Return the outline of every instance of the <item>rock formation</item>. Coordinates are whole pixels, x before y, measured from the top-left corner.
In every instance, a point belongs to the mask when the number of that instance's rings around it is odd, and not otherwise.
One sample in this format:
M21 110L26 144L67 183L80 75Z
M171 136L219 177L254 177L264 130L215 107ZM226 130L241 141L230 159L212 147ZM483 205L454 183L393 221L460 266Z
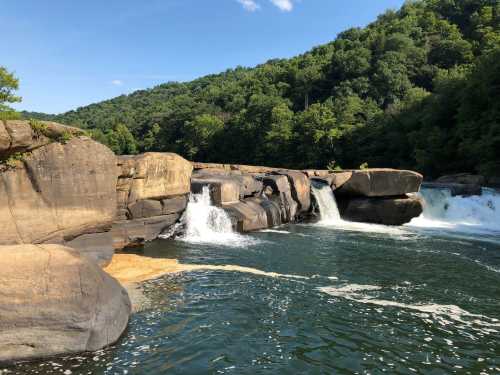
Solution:
M115 155L106 147L82 135L80 130L53 123L38 122L34 125L26 121L7 121L4 123L0 122L0 154L3 161L0 166L0 245L40 243L56 243L65 244L77 248L103 264L109 262L112 255L111 238L106 233L110 228L115 216L116 200L116 168Z
M143 245L145 241L150 241L157 238L160 234L178 221L187 204L187 195L189 194L192 169L192 164L176 154L168 153L148 153L135 156L121 156L117 158L119 171L118 181L116 189L117 199L117 216L112 231L114 245L116 249Z
M15 245L0 247L0 266L1 270L0 279L0 362L7 362L33 359L63 354L97 350L115 342L125 330L131 310L130 301L126 292L118 282L107 274L96 264L73 249L57 245Z

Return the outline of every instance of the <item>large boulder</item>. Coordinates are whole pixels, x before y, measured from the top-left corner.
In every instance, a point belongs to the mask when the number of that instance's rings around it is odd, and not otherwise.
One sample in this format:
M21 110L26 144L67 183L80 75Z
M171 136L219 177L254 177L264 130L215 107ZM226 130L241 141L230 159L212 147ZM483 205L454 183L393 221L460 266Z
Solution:
M269 227L268 220L268 216L266 211L259 203L252 200L252 197L246 200L221 206L229 215L233 222L235 229L240 232L248 232L267 228Z
M298 203L293 199L290 184L286 175L267 175L260 177L263 182L265 195L271 200L279 205L281 213L282 221L283 223L295 221L298 208Z
M401 225L407 223L416 217L420 216L423 210L422 202L419 198L412 196L399 196L401 197L363 198L341 198L339 201L339 208L342 218L350 221L370 223L390 225Z
M164 198L180 195L188 194L190 190L190 182L192 170L192 164L177 154L169 153L145 153L133 157L134 161L133 174L128 199L129 204L145 199L153 199L160 200Z
M158 235L172 227L179 219L187 204L187 196L190 192L191 184L192 164L178 155L170 153L147 153L134 156L120 156L117 161L119 173L116 188L116 199L117 203L116 218L112 231L114 248L119 249L127 247L142 246L145 242L156 239Z
M117 341L125 329L131 312L130 300L126 292L118 282L76 251L59 245L17 245L0 247L0 266L1 270L0 279L0 362L8 362L48 357L58 355L98 350Z
M418 192L423 179L422 175L412 171L389 169L367 169L365 170L352 170L352 174L348 180L344 182L342 186L336 190L336 194L342 195L372 197L397 196L415 192Z
M307 176L303 173L298 171L288 170L283 170L276 173L287 177L290 185L292 197L298 204L298 213L304 213L308 212L311 206L311 189L310 182Z
M206 176L203 178L193 178L191 181L191 191L196 194L201 193L204 187L209 188L211 199L214 204L219 206L225 204L237 202L240 198L240 185L238 181L228 176Z
M85 137L75 137L64 142L53 142L34 149L30 152L22 155L22 159L13 165L0 164L0 241L0 245L40 243L68 243L80 236L109 231L115 216L116 204L116 161L114 153L105 146ZM13 127L13 122L6 122L10 127L9 133L12 139L18 139L16 149L21 149L21 139L25 139L19 134L26 132L26 122L16 123L20 128ZM85 251L85 241L80 241L74 246ZM110 259L111 241L108 247L102 249L108 254L104 258Z

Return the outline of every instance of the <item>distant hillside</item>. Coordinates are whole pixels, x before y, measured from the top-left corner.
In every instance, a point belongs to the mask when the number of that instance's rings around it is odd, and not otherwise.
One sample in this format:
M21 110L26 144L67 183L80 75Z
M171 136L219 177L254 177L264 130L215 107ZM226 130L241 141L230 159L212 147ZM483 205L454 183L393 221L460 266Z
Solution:
M169 83L77 109L55 117L57 121L93 130L95 138L109 145L119 154L151 150L172 151L194 160L302 167L356 167L365 162L370 166L388 166L416 169L430 176L454 172L477 172L489 175L500 175L500 4L498 0L424 0L408 2L398 11L388 11L367 27L350 29L340 34L334 42L314 48L309 52L291 59L273 60L253 68L237 68L186 83Z

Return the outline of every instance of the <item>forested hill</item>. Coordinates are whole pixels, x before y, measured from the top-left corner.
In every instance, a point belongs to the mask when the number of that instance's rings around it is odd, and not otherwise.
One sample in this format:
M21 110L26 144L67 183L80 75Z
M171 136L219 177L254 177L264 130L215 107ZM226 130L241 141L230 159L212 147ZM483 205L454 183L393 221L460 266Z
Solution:
M430 177L453 172L476 172L491 176L500 174L500 0L424 0L406 3L399 11L388 11L367 27L350 29L340 34L335 41L292 59L273 60L254 68L238 68L185 83L170 83L75 110L56 117L58 121L91 129L96 138L108 144L118 153L132 153L140 151L173 151L193 160L295 167L356 167L365 162L371 167L384 166L416 169Z

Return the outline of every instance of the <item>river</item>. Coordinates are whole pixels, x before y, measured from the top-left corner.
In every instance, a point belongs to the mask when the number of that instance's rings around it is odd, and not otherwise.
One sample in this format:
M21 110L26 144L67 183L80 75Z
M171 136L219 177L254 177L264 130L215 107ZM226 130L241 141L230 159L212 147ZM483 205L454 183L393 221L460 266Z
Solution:
M186 237L174 241L160 239L147 245L141 254L152 257L176 258L186 264L237 265L264 271L270 274L208 270L171 275L145 283L144 291L151 305L132 317L128 330L115 346L99 352L22 365L9 369L12 374L120 374L154 375L161 374L417 374L499 374L500 369L500 199L496 192L486 189L481 197L451 197L448 191L422 190L427 205L421 217L402 227L392 227L344 222L339 218L333 195L319 187L315 191L322 218L318 223L288 225L246 235L232 233L223 211L211 206L206 194L192 197L188 211L188 228Z

